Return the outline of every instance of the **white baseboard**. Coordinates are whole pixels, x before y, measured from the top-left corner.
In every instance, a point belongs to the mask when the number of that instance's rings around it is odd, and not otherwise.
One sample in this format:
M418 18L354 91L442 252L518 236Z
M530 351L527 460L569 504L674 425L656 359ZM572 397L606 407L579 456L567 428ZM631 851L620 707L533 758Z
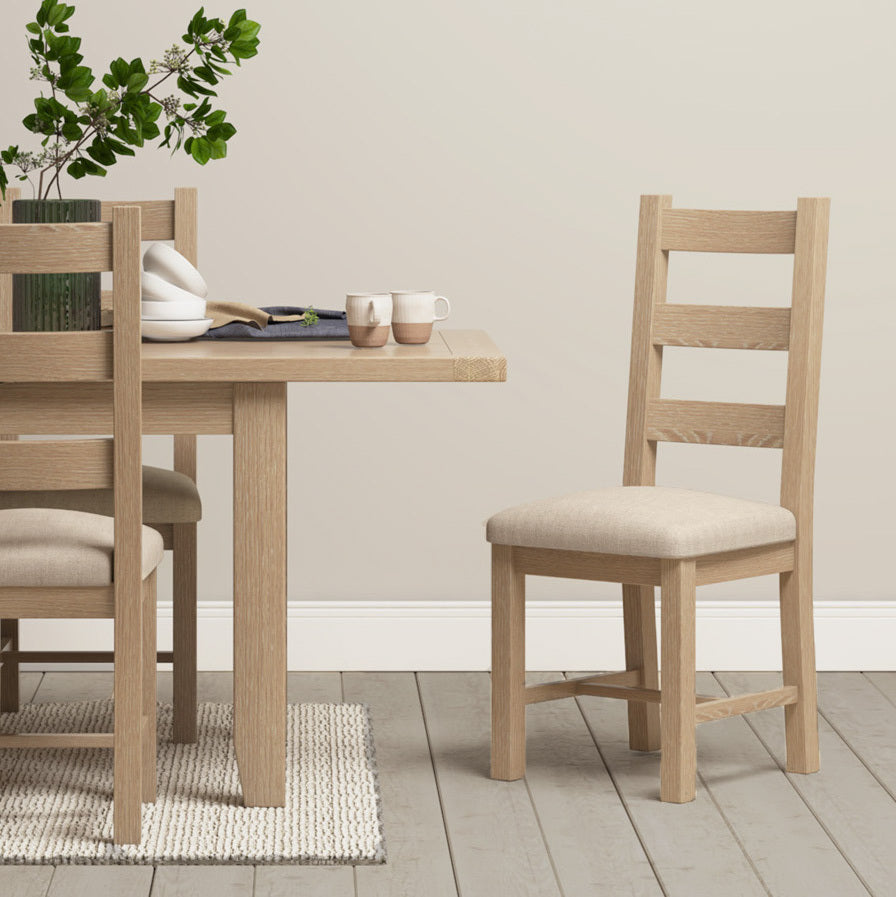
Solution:
M487 670L490 664L488 603L476 601L390 602L300 601L288 605L289 670ZM527 606L527 668L534 670L624 669L622 616L620 602L534 601ZM780 637L776 603L752 601L703 601L697 606L697 668L703 670L780 670ZM815 606L817 661L818 670L896 670L896 601L825 601ZM77 646L97 650L111 646L111 621L100 620L31 620L23 622L23 648L70 650ZM232 670L232 617L229 602L201 602L199 606L199 668L211 671ZM170 647L171 604L159 606L160 646Z

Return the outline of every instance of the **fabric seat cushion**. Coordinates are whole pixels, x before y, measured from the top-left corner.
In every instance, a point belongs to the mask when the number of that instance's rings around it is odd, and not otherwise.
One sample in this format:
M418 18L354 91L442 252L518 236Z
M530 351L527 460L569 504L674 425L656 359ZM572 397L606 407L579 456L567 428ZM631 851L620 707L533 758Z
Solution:
M159 524L168 523L192 523L200 520L202 513L201 500L195 482L184 474L164 468L143 466L143 522ZM113 516L113 493L111 489L92 489L86 490L7 492L0 493L0 509L34 507L68 509L109 516Z
M0 587L104 587L113 583L114 521L112 517L75 511L39 508L0 509ZM153 528L142 526L142 575L144 579L157 567L163 556L162 536Z
M793 513L780 506L715 494L668 487L615 487L577 493L523 504L497 513L487 522L487 540L495 544L658 558L684 558L790 541L795 538L796 524Z

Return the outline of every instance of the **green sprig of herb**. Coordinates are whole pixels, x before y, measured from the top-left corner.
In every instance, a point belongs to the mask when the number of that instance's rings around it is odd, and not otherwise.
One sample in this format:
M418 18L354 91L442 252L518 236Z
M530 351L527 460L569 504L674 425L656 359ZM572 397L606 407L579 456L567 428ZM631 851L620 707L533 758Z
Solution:
M303 320L299 323L305 327L314 325L319 322L319 317L311 305L305 309Z
M195 13L182 36L183 46L175 44L147 68L139 57L129 62L119 56L102 77L104 87L94 90L94 71L82 64L81 39L70 35L68 22L76 8L58 0L42 0L34 21L26 24L31 61L30 78L46 85L34 102L35 111L22 119L26 130L42 138L40 152L28 152L11 145L0 153L0 192L5 197L8 176L3 165L19 168L18 180L31 182L37 198L48 198L55 185L58 196L62 196L60 180L63 170L77 180L87 175L102 176L122 156L134 156L134 147L143 147L146 141L162 137L159 144L176 151L182 147L199 165L227 156L227 143L237 131L221 109L213 110L210 98L218 96L213 87L243 60L257 55L259 24L248 19L244 8L234 12L228 21L204 16L204 6ZM162 96L161 85L173 77L178 93ZM164 112L166 123L162 129L157 122ZM150 84L150 76L160 75Z

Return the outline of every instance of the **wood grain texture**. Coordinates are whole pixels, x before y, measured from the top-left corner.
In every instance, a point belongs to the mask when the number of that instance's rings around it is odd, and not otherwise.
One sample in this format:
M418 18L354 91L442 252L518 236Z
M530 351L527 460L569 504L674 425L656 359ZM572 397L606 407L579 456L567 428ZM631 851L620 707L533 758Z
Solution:
M0 384L0 427L34 435L53 435L63 432L75 435L87 435L112 431L111 383ZM233 434L233 387L231 383L143 383L143 426L145 434Z
M661 229L661 249L666 250L743 253L794 253L796 214L791 211L745 211L669 209L663 211Z
M152 884L151 897L253 897L254 868L246 865L212 866L172 866L157 866Z
M173 647L174 706L173 741L180 743L194 743L196 739L197 699L197 578L198 574L197 551L197 524L174 524L173 529Z
M460 382L502 382L507 380L507 360L484 331L468 330L438 330L434 336L441 338L454 360L454 380Z
M668 254L660 249L660 232L662 216L671 205L672 196L642 196L640 206L633 315L623 478L623 485L654 485L656 468L656 443L649 440L646 430L646 410L649 402L659 397L662 369L662 347L653 345L651 340L652 322L656 307L665 303L668 271Z
M416 678L413 673L347 673L342 676L345 700L365 702L370 708L377 749L377 761L388 855L385 866L356 866L357 897L389 897L400 894L424 894L428 897L457 897L449 849Z
M285 803L286 689L286 384L282 383L236 384L234 391L234 551L234 737L245 805L250 806L281 806Z
M3 652L0 656L0 706L0 712L17 712L20 707L20 683L19 662L16 655L19 647L19 623L17 619L3 619L0 623L0 640L3 644Z
M636 672L637 680L629 684L652 690L659 689L656 622L654 586L622 584L622 594L626 666L628 670ZM628 707L630 746L632 750L653 751L660 749L660 719L659 708L637 702L629 702Z
M52 866L8 866L0 867L0 893L5 897L46 897L47 893L54 870Z
M526 710L525 679L525 575L515 561L515 548L492 544L492 594L491 601L492 623L491 697L492 705L491 742L491 778L510 781L522 778L525 773L525 714Z
M781 625L784 683L799 688L799 701L785 710L789 772L816 772L820 762L818 748L813 603L813 517L815 460L821 351L830 203L827 199L802 199L798 200L792 300L791 344L788 362L785 429L782 463L781 504L793 512L798 525L793 570L780 576Z
M0 735L0 749L13 748L35 749L40 748L112 748L114 736L109 733L21 733L14 735Z
M0 333L0 382L15 383L62 381L83 381L112 380L112 336L110 332L94 331L71 333Z
M696 723L714 721L734 716L792 704L797 701L797 689L793 687L781 687L760 692L756 692L725 698L718 698L714 700L701 703L696 708L695 717Z
M792 569L794 560L794 543L778 543L776 544L707 555L697 558L697 586L702 585L772 574Z
M13 331L13 313L12 309L13 297L13 288L12 273L0 273L0 333ZM13 202L21 197L21 189L16 187L7 187L5 200L0 196L0 225L11 224Z
M141 215L142 239L146 241L162 241L175 239L175 203L171 200L139 200L133 201L116 200L101 202L101 222L112 222L113 211L116 207L127 206L140 208Z
M638 685L641 677L638 669L629 671L615 672L577 678L559 679L555 681L541 681L537 684L527 686L525 690L525 700L527 705L547 701L570 697L580 694L580 687L589 684L620 685Z
M658 559L553 549L538 549L518 547L514 549L515 562L525 574L646 585L660 585L660 563Z
M82 866L73 865L56 867L47 897L96 897L103 894L132 897L148 897L153 880L153 868L148 866Z
M752 404L654 399L648 403L646 433L648 439L660 441L773 448L781 448L784 443L785 406Z
M142 681L141 685L142 705L142 802L155 802L157 794L157 687L156 662L157 640L157 574L155 570L142 582Z
M654 345L706 348L720 348L754 350L785 350L789 349L790 308L778 308L688 305L666 304L656 309L653 320L652 339Z
M256 866L253 897L356 897L355 874L375 867L325 866ZM401 893L392 890L392 894Z
M0 592L0 618L22 619L53 618L109 618L114 616L114 588L71 588L63 590L56 588L13 588L1 587Z
M5 491L111 488L113 484L113 443L108 439L71 440L12 442L0 442L0 490Z
M193 187L180 187L175 189L175 194L173 212L173 231L167 239L174 238L174 248L194 266L198 266L198 189Z
M662 685L660 795L663 802L684 803L694 800L696 772L696 733L695 714L696 566L693 560L664 560L661 565L662 575L661 595Z
M18 274L33 273L103 272L112 270L112 238L110 225L106 223L67 224L18 224L0 225L0 273Z

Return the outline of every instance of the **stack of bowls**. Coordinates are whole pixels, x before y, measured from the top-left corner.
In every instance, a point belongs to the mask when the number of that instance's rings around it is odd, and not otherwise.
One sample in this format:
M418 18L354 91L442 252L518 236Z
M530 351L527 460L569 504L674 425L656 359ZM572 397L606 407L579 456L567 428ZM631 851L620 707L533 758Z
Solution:
M203 335L213 323L212 319L206 317L206 297L208 293L207 285L199 272L184 256L166 244L156 242L144 254L141 281L142 300L141 304L142 334L145 339L161 341L183 341Z

